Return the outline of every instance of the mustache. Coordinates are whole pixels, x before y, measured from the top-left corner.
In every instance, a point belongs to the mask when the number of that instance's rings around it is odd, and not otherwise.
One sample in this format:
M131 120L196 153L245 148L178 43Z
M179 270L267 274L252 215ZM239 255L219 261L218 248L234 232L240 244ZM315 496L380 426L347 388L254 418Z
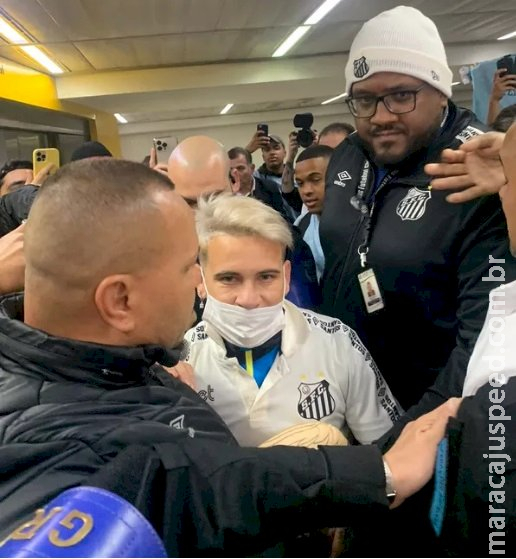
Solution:
M379 135L379 134L387 132L404 133L404 128L399 126L373 126L370 130L370 134L373 136Z

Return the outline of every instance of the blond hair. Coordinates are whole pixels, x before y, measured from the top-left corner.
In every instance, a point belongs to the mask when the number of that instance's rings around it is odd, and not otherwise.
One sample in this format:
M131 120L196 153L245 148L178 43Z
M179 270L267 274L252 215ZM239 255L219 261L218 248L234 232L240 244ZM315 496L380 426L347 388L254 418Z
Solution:
M206 198L200 197L198 204L198 209L196 213L196 223L200 249L200 263L206 262L208 242L215 236L220 235L243 236L254 236L276 242L286 248L293 249L293 237L289 225L285 220L276 210L253 198L226 194L218 194Z

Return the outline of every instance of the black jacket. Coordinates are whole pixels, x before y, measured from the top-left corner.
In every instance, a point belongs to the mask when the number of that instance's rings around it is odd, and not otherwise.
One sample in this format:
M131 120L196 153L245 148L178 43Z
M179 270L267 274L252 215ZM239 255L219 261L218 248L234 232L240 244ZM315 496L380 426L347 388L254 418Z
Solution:
M260 180L265 181L269 184L274 184L278 193L282 200L282 205L285 211L281 212L286 217L289 222L293 223L299 214L300 206L295 205L291 206L292 196L290 195L286 195L282 193L282 173L274 173L267 168L264 163L254 173L255 178ZM298 202L294 193L294 203Z
M516 465L514 459L516 455L516 378L511 378L505 386L496 389L489 383L481 387L475 395L464 398L456 417L449 420L445 438L440 444L433 478L426 487L389 515L384 523L375 525L373 539L371 535L371 527L367 525L353 531L353 537L347 541L348 557L486 557L497 554L516 557ZM504 408L507 420L496 419L501 414L500 406Z
M504 554L508 557L516 557L516 467L514 459L516 455L516 378L511 378L505 386L486 384L472 397L465 398L456 419L451 420L447 432L447 447L441 448L433 497L435 501L434 508L430 510L434 526L439 536L439 541L448 555L463 557L485 557L495 554ZM506 419L497 419L502 414Z
M239 555L258 552L289 536L320 527L360 520L386 511L385 483L380 451L375 447L324 448L320 451L299 448L245 449L238 447L222 420L195 392L161 371L152 369L155 361L174 363L174 355L160 347L121 348L56 338L29 327L14 318L21 318L21 296L0 299L0 540L33 511L67 488L86 483L128 447L166 445L164 465L169 472L155 491L143 499L154 526L172 556L205 555ZM127 493L122 486L120 493L127 499Z
M8 233L16 228L21 224L23 220L27 219L31 207L39 188L30 185L26 185L1 197L0 198L0 237Z
M447 121L430 145L404 162L386 184L381 185L375 197L367 266L374 269L386 307L372 314L367 313L357 276L362 270L357 250L365 238L368 212L364 213L352 205L363 176L365 185L364 204L370 207L375 170L357 134L353 134L334 151L327 172L325 202L320 224L320 234L326 265L322 282L323 298L322 312L337 317L355 329L368 348L393 392L405 409L419 401L425 391L442 372L440 386L416 415L434 407L448 396L460 395L469 357L483 322L488 304L488 291L499 285L500 281L482 281L493 265L489 258L508 259L504 264L506 282L516 278L515 262L509 257L506 224L498 197L492 196L457 205L445 201L447 193L427 189L430 179L423 171L425 163L438 161L443 148L455 148L482 128L472 113L450 103ZM367 174L367 162L371 167Z
M283 198L278 188L276 183L267 179L255 176L255 187L253 193L253 197L259 200L277 211L286 219L290 222L290 217L284 208Z

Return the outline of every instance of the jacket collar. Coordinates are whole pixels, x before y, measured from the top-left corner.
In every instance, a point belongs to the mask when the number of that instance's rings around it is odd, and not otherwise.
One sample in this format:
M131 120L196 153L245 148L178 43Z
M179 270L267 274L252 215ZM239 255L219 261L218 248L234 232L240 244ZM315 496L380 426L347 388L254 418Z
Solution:
M265 178L270 177L281 177L283 173L275 173L271 171L266 167L265 163L264 163L258 168L257 172Z
M61 380L87 382L107 388L117 388L147 384L155 375L150 369L156 362L168 365L175 365L180 357L180 351L156 345L145 345L133 347L110 346L55 337L27 325L23 323L23 294L19 293L0 298L0 367L9 370L19 369L20 372L50 381L57 381Z

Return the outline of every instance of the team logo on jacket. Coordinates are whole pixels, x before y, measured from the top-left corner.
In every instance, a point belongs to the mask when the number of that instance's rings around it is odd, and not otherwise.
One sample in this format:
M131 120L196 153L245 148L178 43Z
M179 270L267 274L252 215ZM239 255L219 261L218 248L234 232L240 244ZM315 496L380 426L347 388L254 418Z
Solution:
M336 406L335 401L329 390L329 382L323 379L322 381L314 384L301 383L298 387L300 394L300 399L298 405L298 412L300 416L306 419L314 419L319 420L332 414Z
M342 171L337 174L337 178L339 179L334 181L334 184L343 187L347 186L346 185L345 181L350 180L352 178L348 171Z
M431 196L431 192L428 190L424 191L414 187L410 189L406 196L401 200L397 207L396 213L400 216L402 220L413 220L411 221L419 220L424 214L426 209L426 205Z
M353 63L354 73L355 77L359 78L363 78L369 71L369 69L370 69L364 56L362 56L362 57L356 60L355 59Z

